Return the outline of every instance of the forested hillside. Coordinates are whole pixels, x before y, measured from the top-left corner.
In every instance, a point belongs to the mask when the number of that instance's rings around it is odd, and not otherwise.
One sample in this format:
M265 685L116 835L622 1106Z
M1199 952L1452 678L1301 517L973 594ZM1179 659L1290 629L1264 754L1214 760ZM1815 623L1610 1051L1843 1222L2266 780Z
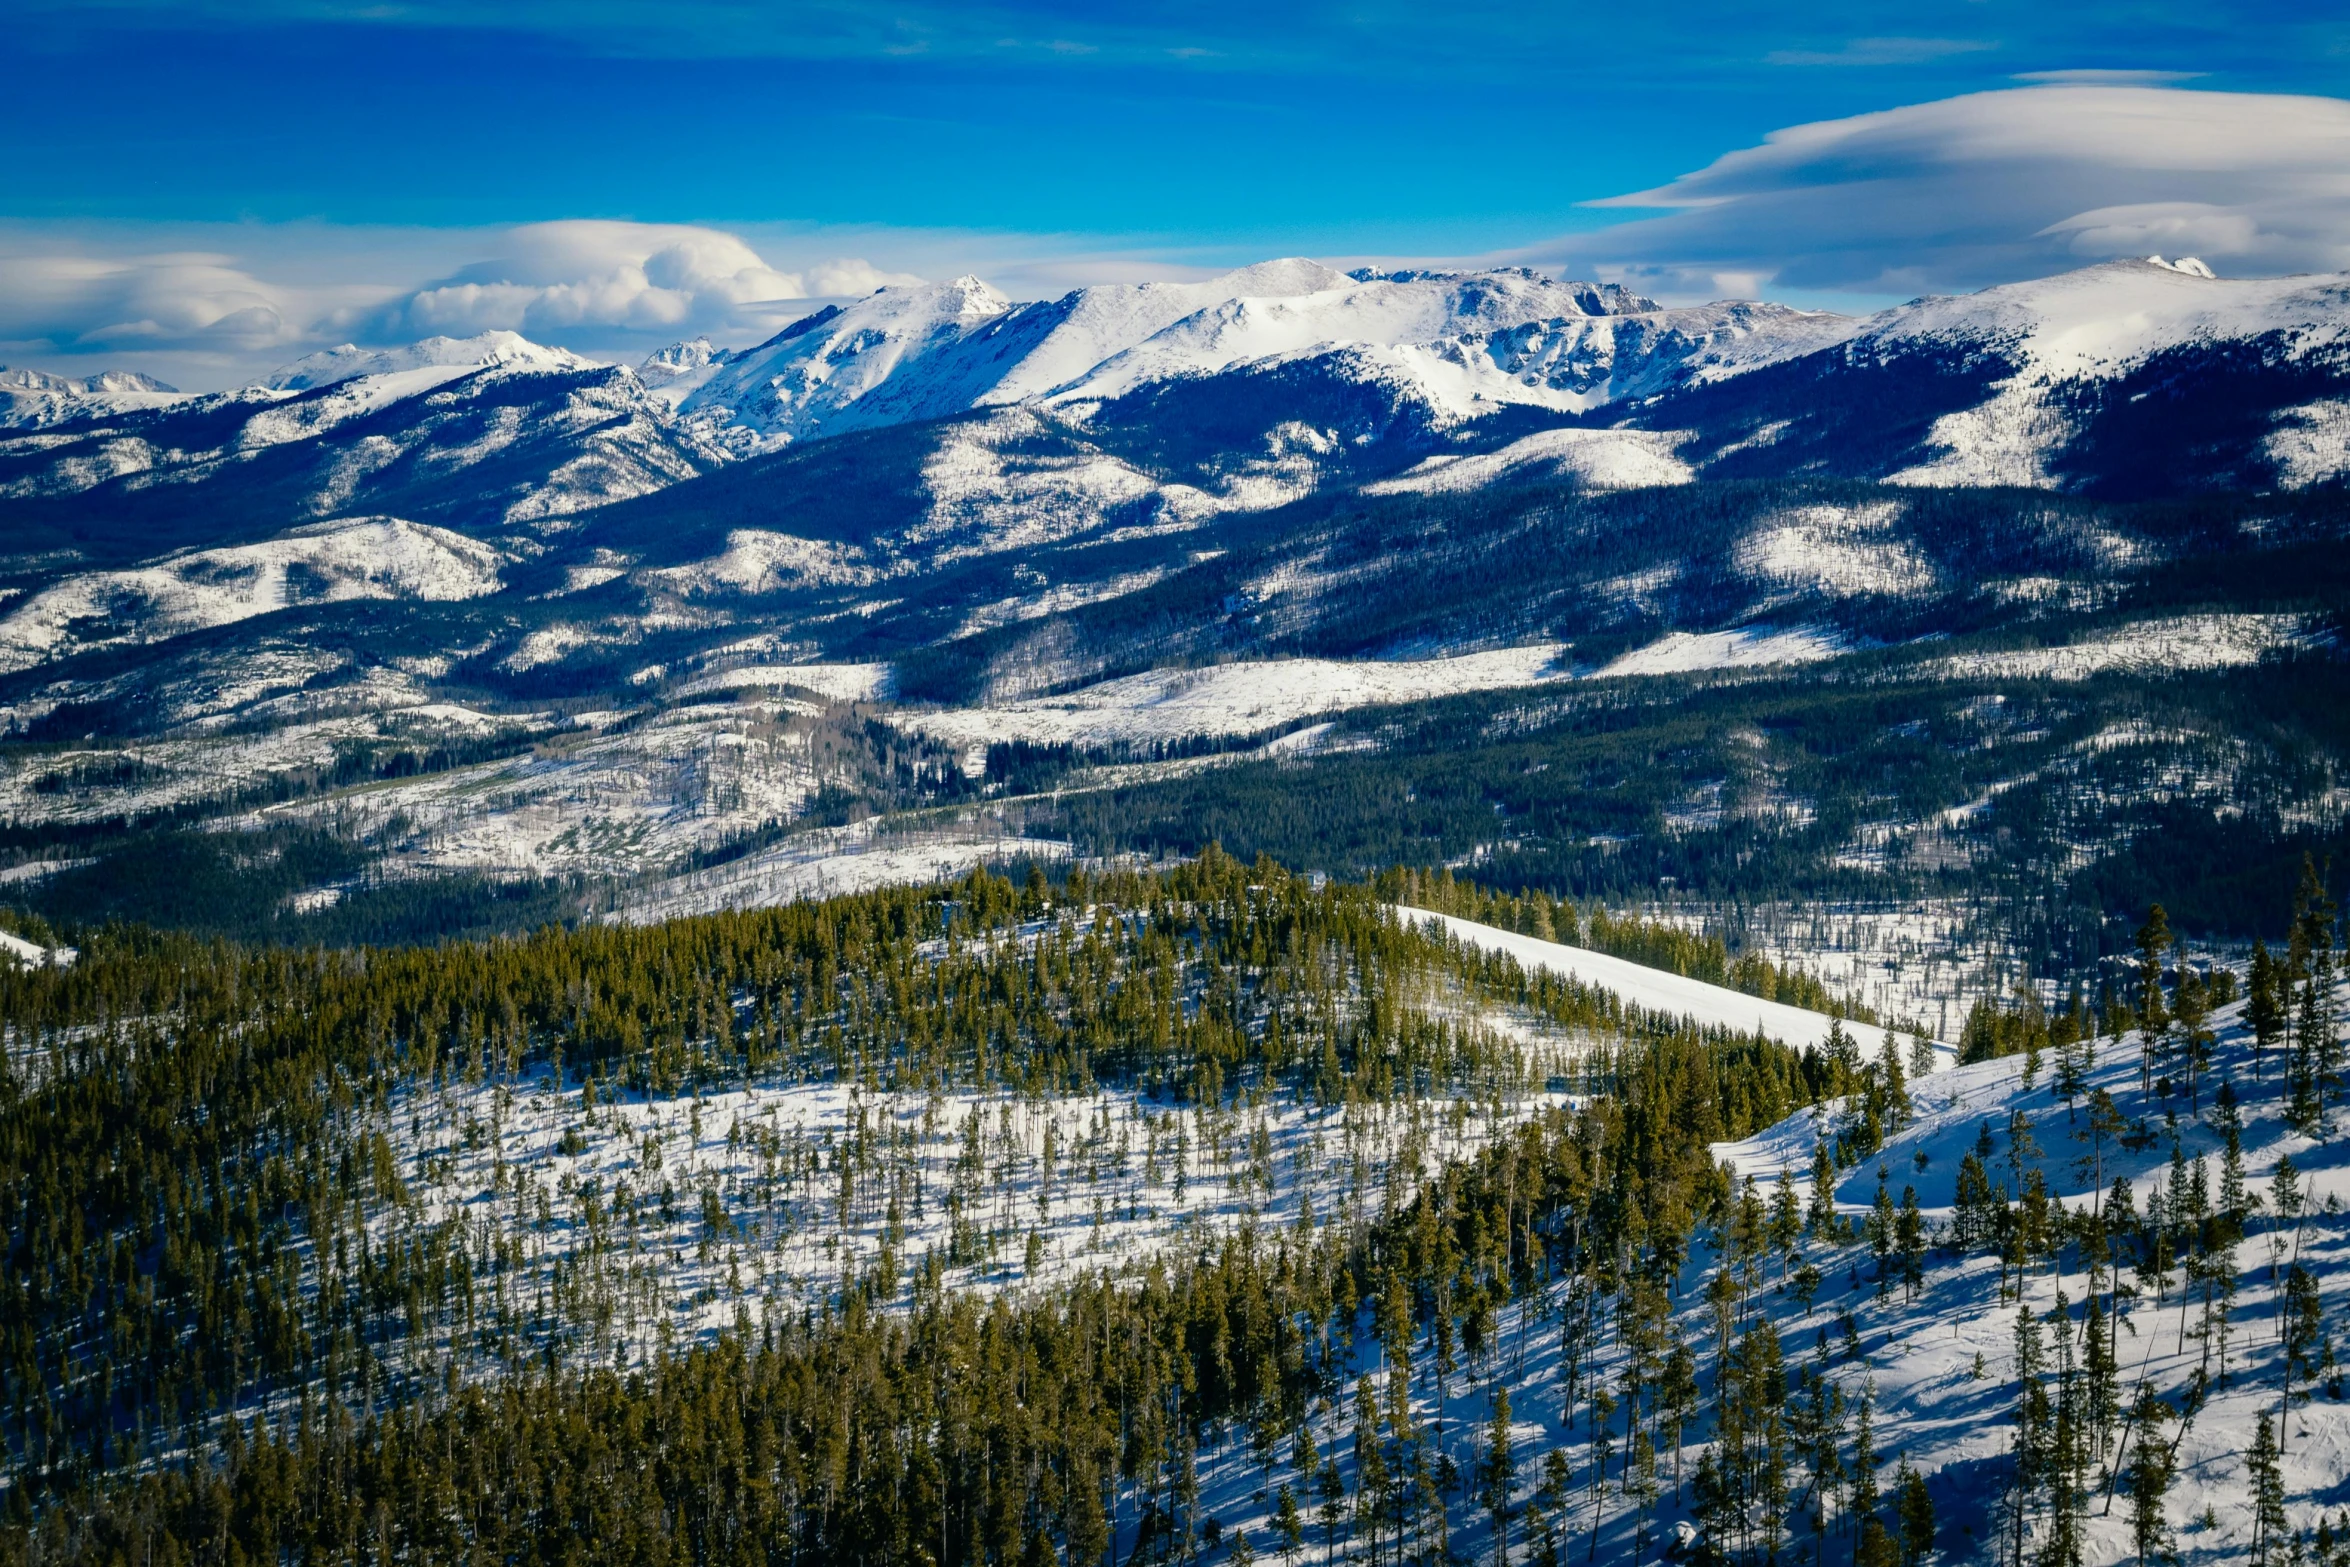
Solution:
M7 1560L36 1561L477 1560L1005 1563L1537 1560L1696 1556L2084 1562L2131 1551L2331 1561L2345 1422L2333 1326L2348 1272L2335 1153L2346 1112L2333 908L2312 871L2242 989L2182 962L2158 913L2133 982L2065 1009L1983 1008L1946 1073L1924 1042L1866 1057L1839 1026L1818 1051L1634 1009L1584 984L1405 928L1384 900L1411 896L1804 1002L1835 998L1679 931L1432 877L1324 884L1214 852L1165 871L987 877L748 913L416 949L253 950L118 927L88 934L73 965L0 972ZM1904 1346L2012 1330L2007 1355L1908 1360Z

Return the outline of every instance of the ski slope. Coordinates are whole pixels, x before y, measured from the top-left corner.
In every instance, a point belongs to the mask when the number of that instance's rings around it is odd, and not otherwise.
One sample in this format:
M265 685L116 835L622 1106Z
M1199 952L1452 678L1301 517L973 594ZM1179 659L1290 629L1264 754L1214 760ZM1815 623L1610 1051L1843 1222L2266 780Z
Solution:
M1611 956L1400 904L1396 910L1407 922L1439 924L1443 933L1482 951L1506 954L1528 969L1542 969L1614 992L1626 1003L1664 1014L1691 1018L1703 1025L1761 1033L1797 1048L1824 1046L1833 1022L1827 1015L1771 1001ZM1874 1056L1889 1036L1885 1028L1851 1021L1844 1026L1866 1056ZM1905 1035L1892 1034L1896 1049L1907 1050ZM1937 1045L1938 1054L1949 1060L1949 1048Z

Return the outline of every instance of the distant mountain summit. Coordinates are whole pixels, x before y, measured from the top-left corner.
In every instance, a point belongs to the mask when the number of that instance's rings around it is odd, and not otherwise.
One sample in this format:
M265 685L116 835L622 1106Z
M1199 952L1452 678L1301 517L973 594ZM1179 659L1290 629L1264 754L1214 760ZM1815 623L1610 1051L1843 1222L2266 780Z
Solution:
M108 370L83 378L66 377L35 369L0 367L0 428L34 429L93 415L161 405L179 397L177 389L152 377L133 371Z
M261 385L274 390L301 391L365 377L429 370L469 373L487 368L568 371L593 368L596 363L562 349L542 346L512 331L492 330L468 338L430 337L404 347L363 349L349 343L308 355L272 373Z
M945 540L983 514L990 537L1057 536L1115 513L1177 521L1371 483L1456 491L1550 475L1606 487L1730 478L1835 477L1918 486L2016 486L2113 496L2310 489L2350 475L2350 276L2223 280L2194 259L2121 261L1856 318L1745 300L1669 307L1613 284L1555 279L1527 269L1343 271L1285 257L1204 280L1079 288L1050 301L1016 302L976 277L894 288L820 310L747 349L688 339L626 369L504 331L311 353L240 391L189 397L141 375L0 372L0 427L42 434L0 450L0 508L52 508L18 523L97 548L209 547L337 516L391 514L458 528L565 529L581 514L809 442L894 429L912 432L893 449L888 505L936 513L927 536ZM1568 429L1626 432L1612 443L1558 436Z

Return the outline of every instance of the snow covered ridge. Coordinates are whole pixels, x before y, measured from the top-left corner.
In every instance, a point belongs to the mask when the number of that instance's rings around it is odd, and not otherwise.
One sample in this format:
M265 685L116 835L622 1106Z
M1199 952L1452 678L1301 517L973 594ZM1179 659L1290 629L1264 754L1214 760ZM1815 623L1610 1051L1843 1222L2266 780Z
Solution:
M537 371L574 371L595 368L597 364L563 349L539 345L509 330L491 330L463 340L436 335L402 347L366 350L348 343L303 357L271 374L262 384L273 390L307 390L356 379L422 371L442 371L441 380L492 368L516 368Z
M169 406L185 398L176 388L141 373L114 370L78 379L31 369L0 367L0 429L36 430L74 420Z
M2080 1394L2090 1371L2087 1298L2095 1295L2118 1352L2118 1402L2125 1412L2141 1388L2165 1402L2160 1437L2171 1446L2171 1478L2153 1523L2187 1561L2253 1561L2257 1497L2250 1465L2264 1419L2277 1439L2285 1532L2306 1534L2337 1514L2350 1464L2350 1412L2326 1349L2350 1310L2350 1176L2339 1159L2341 1109L2323 1138L2288 1123L2284 1053L2272 1045L2256 1064L2243 1002L2215 1011L2198 1105L2171 1076L2180 1058L2177 1032L2158 1032L2150 1070L2140 1032L2096 1041L2071 1089L2055 1052L1968 1064L1912 1083L1914 1117L1874 1155L1830 1176L1834 1207L1872 1232L1880 1194L1913 1194L1935 1242L1956 1243L1959 1188L1970 1157L2006 1203L2045 1199L2052 1218L2080 1223L2097 1213L2117 1243L2100 1271L2064 1231L2023 1268L2003 1267L1980 1245L1929 1251L1920 1289L1871 1287L1881 1264L1865 1241L1814 1258L1820 1298L1801 1300L1784 1264L1763 1299L1792 1358L1849 1321L1859 1362L1841 1377L1849 1396L1873 1387L1879 1453L1902 1452L1931 1474L1949 1561L2004 1561L2018 1531L2012 1485L2019 1391L2019 1306L2033 1314L2045 1348L2049 1401ZM1812 1189L1815 1150L1843 1111L1830 1104L1713 1151L1770 1200L1783 1172L1800 1194ZM2109 1427L2101 1461L2089 1464L2080 1561L2133 1561L2130 1485L2104 1479L2128 1464ZM2043 1499L2026 1494L2021 1529L2029 1558L2057 1525ZM2312 1333L2300 1347L2289 1412L2283 1404L2287 1329ZM2214 1224L2236 1180L2243 1190L2242 1236ZM2239 1126L2232 1139L2215 1094L2224 1081L2238 1099ZM2113 1120L2096 1123L2096 1095L2107 1096ZM2158 1254L2154 1231L2174 1243Z
M499 592L504 554L464 535L395 518L364 518L318 524L263 543L177 554L132 570L80 573L36 594L0 621L0 673L20 670L79 650L123 642L151 642L304 604L360 599L462 600Z
M1826 1046L1834 1022L1829 1016L1649 967L1621 958L1469 921L1459 917L1399 904L1398 915L1477 950L1508 955L1528 970L1543 969L1611 992L1628 1004L1666 1017L1691 1019L1701 1026L1762 1034L1799 1049ZM1911 1042L1909 1035L1864 1023L1852 1022L1842 1025L1866 1056L1873 1057L1890 1039L1896 1050L1907 1052ZM1936 1045L1939 1058L1950 1059L1949 1047Z
M1639 390L1658 391L1688 373L1721 374L1839 341L1852 327L1844 318L1738 302L1671 311L1615 287L1557 281L1521 268L1468 272L1344 272L1288 257L1201 282L1095 286L1047 302L1016 304L975 277L881 293L807 319L698 378L679 406L688 413L750 428L772 443L1036 400L1086 406L1165 382L1291 362L1327 360L1341 378L1387 381L1445 417L1467 417L1515 402L1575 412ZM669 350L656 373L667 379L680 350Z

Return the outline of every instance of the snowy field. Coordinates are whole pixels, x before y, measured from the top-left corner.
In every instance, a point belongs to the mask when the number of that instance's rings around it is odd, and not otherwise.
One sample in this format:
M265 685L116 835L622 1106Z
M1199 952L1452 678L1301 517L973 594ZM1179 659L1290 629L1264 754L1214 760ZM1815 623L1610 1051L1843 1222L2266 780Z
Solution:
M904 716L899 723L952 744L977 747L1009 739L1093 748L1207 736L1246 735L1279 728L1314 715L1349 708L1409 702L1468 692L1530 685L1571 677L1556 643L1405 662L1312 660L1241 661L1191 670L1165 670L1113 680L1055 697L1033 698L993 707Z
M943 1287L986 1291L1041 1286L1083 1271L1135 1272L1167 1247L1200 1245L1228 1230L1366 1220L1409 1201L1423 1180L1564 1096L1534 1092L1322 1108L1282 1096L1245 1097L1221 1108L1183 1105L1117 1089L1055 1099L970 1091L894 1092L850 1082L756 1081L665 1098L625 1095L595 1103L541 1071L513 1083L452 1083L407 1091L388 1116L414 1208L377 1226L461 1224L486 1258L501 1237L522 1237L525 1255L505 1286L521 1302L554 1283L604 1307L587 1312L636 1353L733 1324L738 1310L799 1312L877 1266L895 1268L894 1297L932 1262ZM1536 1062L1536 1081L1567 1057Z
M1259 734L1326 713L1586 678L1674 674L1816 662L1845 651L1835 635L1815 627L1750 627L1711 633L1674 632L1591 671L1568 665L1565 645L1552 643L1419 660L1341 660L1305 659L1242 661L1187 670L1161 670L1111 680L1057 696L1029 698L1000 705L902 716L900 726L969 748L1012 739L1090 749Z
M1907 673L1952 681L2023 679L2078 681L2111 671L2199 671L2235 668L2258 663L2267 653L2315 645L2313 634L2298 615L2241 613L2188 615L2143 621L2068 644L2041 648L1955 654L1930 661Z
M2010 998L2024 971L2020 955L1989 911L1952 898L1900 903L1769 903L1733 909L1704 904L1650 904L1629 910L1640 918L1725 937L1736 951L1755 953L1777 966L1799 968L1841 995L1855 998L1882 1017L1920 1020L1936 1039L1955 1040L1973 1001L1985 997Z
M1818 1047L1826 1042L1833 1021L1825 1014L1773 1002L1608 955L1409 906L1398 906L1399 915L1412 922L1437 925L1442 933L1478 950L1507 954L1529 970L1542 969L1614 992L1626 1002L1667 1016L1689 1018L1701 1025L1762 1034L1797 1048ZM1887 1038L1887 1029L1855 1022L1844 1025L1866 1057L1873 1058ZM1910 1043L1907 1034L1892 1034L1896 1049L1906 1053ZM1939 1047L1947 1060L1948 1047Z
M1069 859L1073 848L1065 841L1019 837L1006 831L1000 821L974 819L954 826L881 833L872 821L796 834L783 843L722 865L672 876L617 896L609 917L637 925L687 915L767 907L870 890L889 885L934 883L964 875L976 866Z

